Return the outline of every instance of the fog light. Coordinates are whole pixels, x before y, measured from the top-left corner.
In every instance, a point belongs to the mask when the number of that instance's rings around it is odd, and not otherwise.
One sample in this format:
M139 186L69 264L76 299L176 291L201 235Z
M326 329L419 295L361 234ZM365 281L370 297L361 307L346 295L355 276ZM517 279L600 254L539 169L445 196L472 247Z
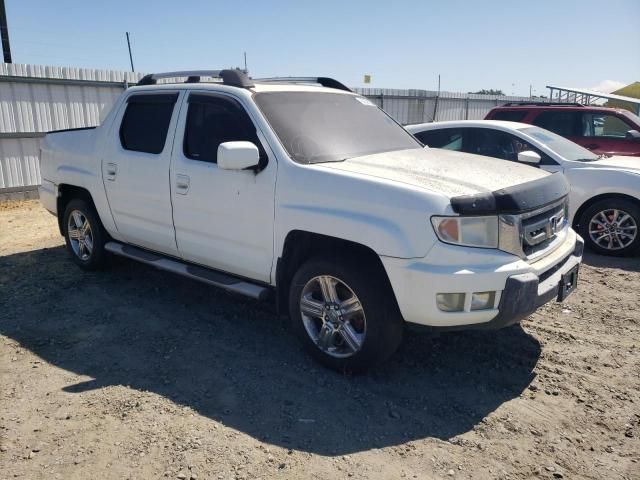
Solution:
M477 310L492 309L494 305L495 301L495 291L491 291L487 292L476 292L472 294L471 309L472 311Z
M438 308L442 311L450 312L454 312L463 311L464 309L465 293L438 293L436 297L437 303Z

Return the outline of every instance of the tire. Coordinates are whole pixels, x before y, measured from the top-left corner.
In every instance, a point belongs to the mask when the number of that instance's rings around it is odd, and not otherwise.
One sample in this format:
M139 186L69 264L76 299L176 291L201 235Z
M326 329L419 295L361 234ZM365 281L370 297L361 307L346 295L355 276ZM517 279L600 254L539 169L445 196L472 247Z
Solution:
M358 263L352 259L342 258L331 259L313 258L302 265L292 279L289 297L289 310L293 328L308 352L323 365L341 372L357 373L378 365L388 359L396 350L401 342L404 324L394 298L388 280L366 260Z
M628 200L617 198L606 198L596 202L588 207L582 214L579 220L579 232L584 239L587 246L596 253L613 256L630 256L636 254L640 249L640 206L636 203Z
M104 266L107 256L104 247L107 240L107 235L92 204L86 200L77 198L70 201L64 210L63 223L63 228L67 251L71 256L72 260L81 268L87 270L95 270Z

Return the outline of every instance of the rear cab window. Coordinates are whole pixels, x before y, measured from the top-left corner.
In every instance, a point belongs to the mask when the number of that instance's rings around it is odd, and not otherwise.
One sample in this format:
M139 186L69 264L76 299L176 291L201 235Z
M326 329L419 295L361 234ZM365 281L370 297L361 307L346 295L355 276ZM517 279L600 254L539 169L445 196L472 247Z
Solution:
M169 126L178 96L177 92L175 93L147 94L134 94L127 98L127 106L120 125L119 134L121 145L126 150L155 154L159 154L163 151L166 141Z

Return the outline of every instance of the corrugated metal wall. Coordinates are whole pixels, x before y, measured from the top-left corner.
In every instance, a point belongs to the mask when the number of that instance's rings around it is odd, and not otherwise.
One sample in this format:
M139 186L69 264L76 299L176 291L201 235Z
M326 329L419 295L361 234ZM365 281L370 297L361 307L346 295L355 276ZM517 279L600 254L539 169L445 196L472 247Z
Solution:
M12 64L0 64L0 192L40 184L40 179L38 159L40 139L47 131L98 125L103 112L107 111L123 90L126 82L137 82L141 75L128 72Z
M98 125L103 114L109 109L128 83L136 83L143 74L130 72L13 64L0 64L0 193L40 184L38 156L40 139L47 131ZM434 91L362 88L355 91L368 97L402 124L461 119L481 119L492 107L511 101L529 100L525 97L503 97L444 92L438 93Z
M358 88L354 90L369 98L382 108L399 122L405 125L410 124L438 121L470 119L468 120L482 119L492 108L509 102L530 101L529 97L520 97L468 94L455 92L441 92L422 90L406 90L388 89Z

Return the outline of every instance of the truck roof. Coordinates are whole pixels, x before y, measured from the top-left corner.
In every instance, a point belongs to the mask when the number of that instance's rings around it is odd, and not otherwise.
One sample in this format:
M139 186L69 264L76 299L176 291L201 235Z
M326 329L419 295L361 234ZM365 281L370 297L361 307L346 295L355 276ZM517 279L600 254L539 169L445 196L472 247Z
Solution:
M348 94L354 94L344 90L326 87L320 85L293 83L274 83L276 82L262 83L257 80L254 86L243 89L253 93L268 92L325 92L329 91L333 93ZM239 87L225 85L223 82L202 82L198 83L165 83L154 85L130 86L130 90L150 91L163 90L187 89L202 90L216 90L237 91Z
M248 76L247 72L239 69L225 69L221 70L199 70L177 71L147 74L138 82L137 87L152 87L157 88L163 85L172 85L164 88L175 88L178 83L182 88L213 89L218 90L221 86L250 90L254 92L269 91L319 91L323 91L327 88L340 91L352 93L350 89L339 81L329 77L280 77L253 79ZM178 82L177 78L186 78L185 82ZM158 80L166 81L158 86Z

